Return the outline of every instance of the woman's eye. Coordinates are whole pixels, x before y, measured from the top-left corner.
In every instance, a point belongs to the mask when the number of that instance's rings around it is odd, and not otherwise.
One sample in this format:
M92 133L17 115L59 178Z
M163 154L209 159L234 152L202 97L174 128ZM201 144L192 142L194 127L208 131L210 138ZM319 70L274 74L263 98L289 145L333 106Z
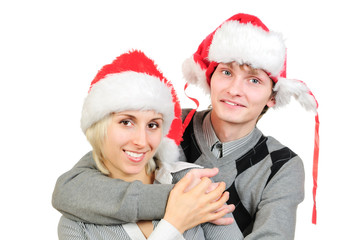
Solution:
M231 74L231 72L227 70L222 70L222 73L227 76L230 76Z
M148 127L151 129L155 129L159 128L159 125L156 123L152 123L148 124Z
M121 124L125 126L131 126L132 122L131 124L131 121L127 120L124 120L120 121L120 125Z

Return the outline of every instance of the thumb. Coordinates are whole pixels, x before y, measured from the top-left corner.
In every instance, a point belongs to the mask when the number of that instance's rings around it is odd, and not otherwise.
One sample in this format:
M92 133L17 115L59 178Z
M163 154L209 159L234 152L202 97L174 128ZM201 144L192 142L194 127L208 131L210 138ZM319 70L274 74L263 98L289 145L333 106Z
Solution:
M202 178L211 178L218 174L219 171L218 168L211 168L213 169L207 168L203 169L197 168L198 169L193 169L187 174L190 174L191 178L191 182L190 183L186 189L186 193L188 191L200 183Z
M197 173L196 171L197 175L198 173L197 177L200 178L206 177L211 178L218 174L219 170L218 168L207 168L203 169L197 169Z
M185 191L190 184L192 180L193 176L188 172L178 183L176 183L173 189L181 192L185 192Z

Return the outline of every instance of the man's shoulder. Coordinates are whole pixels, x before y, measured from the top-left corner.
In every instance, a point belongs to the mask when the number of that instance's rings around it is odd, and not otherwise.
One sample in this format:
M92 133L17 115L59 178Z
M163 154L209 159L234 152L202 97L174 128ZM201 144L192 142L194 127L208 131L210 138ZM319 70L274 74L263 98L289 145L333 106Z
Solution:
M267 146L270 153L275 152L291 152L294 154L292 155L297 155L297 154L293 152L290 148L286 146L279 141L273 137L271 136L267 136Z
M189 108L183 108L182 111L182 120L184 120L188 115L189 114L190 114L192 110L196 110L195 109ZM192 116L194 119L194 116L203 115L207 112L211 111L209 110L211 109L207 109L205 110L195 111L194 115Z
M190 108L183 108L182 111L182 119L184 120L186 117L190 112L191 111L193 110Z

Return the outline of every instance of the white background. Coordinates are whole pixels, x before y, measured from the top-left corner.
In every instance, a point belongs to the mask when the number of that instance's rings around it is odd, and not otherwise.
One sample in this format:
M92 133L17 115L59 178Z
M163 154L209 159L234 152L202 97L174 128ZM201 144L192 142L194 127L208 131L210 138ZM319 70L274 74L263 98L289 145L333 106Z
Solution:
M259 128L267 135L272 135L301 156L304 161L306 172L306 197L298 211L296 239L359 239L360 191L359 149L360 121L360 70L361 43L359 7L356 1L322 1L310 0L296 1L284 0L272 1L242 0L232 1L186 1L39 1L0 1L0 111L1 161L0 188L1 194L0 214L2 219L1 234L9 239L57 239L57 223L60 215L51 205L51 196L57 177L75 164L90 148L80 128L80 115L83 101L91 81L99 69L120 54L132 48L140 49L156 61L167 78L172 80L179 93L183 107L194 107L193 103L184 96L181 63L194 52L203 38L216 28L220 23L236 13L243 12L257 15L270 29L283 33L288 49L288 77L305 81L319 101L320 129L320 152L318 202L318 222L316 226L311 224L312 200L312 168L314 121L313 114L305 111L294 101L286 108L269 111L259 124ZM190 94L199 98L202 103L201 110L210 103L198 90L191 89Z

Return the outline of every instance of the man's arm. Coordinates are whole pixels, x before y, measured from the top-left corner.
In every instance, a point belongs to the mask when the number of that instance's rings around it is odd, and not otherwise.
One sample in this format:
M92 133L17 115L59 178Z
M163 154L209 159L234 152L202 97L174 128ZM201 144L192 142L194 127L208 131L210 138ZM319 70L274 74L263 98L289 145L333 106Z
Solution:
M121 224L127 222L135 222L138 220L145 220L160 219L163 217L169 193L174 185L160 184L143 184L139 181L127 182L117 179L110 178L104 175L97 169L90 151L69 171L60 176L57 181L53 194L52 203L55 208L67 217L73 220L78 221L89 222L97 224Z
M261 201L257 207L254 225L251 233L245 237L245 240L274 239L294 239L296 220L297 205L302 202L304 198L304 169L303 164L300 158L297 156L283 165L283 166L271 180L267 185L263 192Z
M239 240L243 240L244 238L242 233L238 227L238 226L235 220L234 222L229 225L221 225L221 226L210 223L205 223L201 225L205 236L205 239L209 240L226 239ZM228 213L225 217L229 218L233 218L233 217L232 213Z

